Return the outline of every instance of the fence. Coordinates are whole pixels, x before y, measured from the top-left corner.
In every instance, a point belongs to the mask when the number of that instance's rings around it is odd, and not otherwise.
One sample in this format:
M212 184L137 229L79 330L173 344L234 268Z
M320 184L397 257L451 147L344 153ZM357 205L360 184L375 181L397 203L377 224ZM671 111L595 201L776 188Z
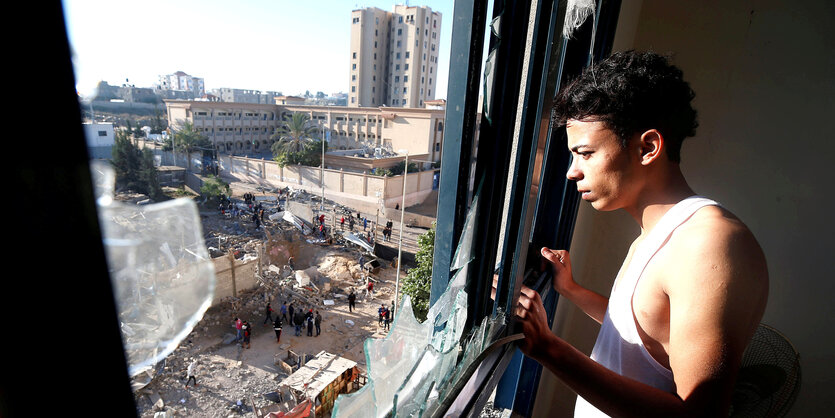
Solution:
M365 173L347 172L343 170L327 169L297 165L281 167L273 161L253 159L242 157L220 156L220 173L224 176L269 187L302 189L313 194L321 194L324 182L324 192L329 199L372 213L379 206L392 207L402 205L403 183L406 180L406 207L420 203L437 187L440 170L436 169L396 176L378 176Z

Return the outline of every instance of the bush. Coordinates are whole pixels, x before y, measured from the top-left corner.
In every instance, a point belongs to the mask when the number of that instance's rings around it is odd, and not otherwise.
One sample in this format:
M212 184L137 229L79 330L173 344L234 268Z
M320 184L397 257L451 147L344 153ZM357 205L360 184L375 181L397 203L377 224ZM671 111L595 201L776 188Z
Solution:
M417 266L409 270L405 279L404 278L402 293L410 297L415 317L420 321L425 321L429 310L429 304L432 274L435 233L435 224L433 223L432 228L418 238L418 242L419 248L416 254L416 258Z
M218 198L222 195L230 195L230 188L229 184L225 182L217 176L210 175L200 188L201 193L207 200L218 201Z

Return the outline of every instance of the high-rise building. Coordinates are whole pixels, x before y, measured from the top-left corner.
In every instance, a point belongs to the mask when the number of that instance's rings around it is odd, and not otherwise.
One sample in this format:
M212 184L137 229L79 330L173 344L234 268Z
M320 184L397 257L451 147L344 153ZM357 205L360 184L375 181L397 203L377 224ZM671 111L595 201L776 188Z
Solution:
M425 101L433 100L436 87L441 21L441 14L428 7L395 5L391 13L377 8L366 8L352 11L350 62L350 80L347 106L372 107L383 105L394 107L424 107Z
M178 91L185 91L192 92L195 97L201 97L206 93L203 78L193 77L181 71L178 71L172 74L160 75L159 78L159 82L157 86L159 90Z

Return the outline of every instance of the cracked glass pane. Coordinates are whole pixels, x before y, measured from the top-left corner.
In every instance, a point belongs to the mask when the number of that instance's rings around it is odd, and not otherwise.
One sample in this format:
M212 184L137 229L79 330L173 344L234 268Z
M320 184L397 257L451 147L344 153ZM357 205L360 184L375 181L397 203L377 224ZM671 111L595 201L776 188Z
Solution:
M104 164L94 164L91 169L96 187L97 207L109 272L116 302L129 373L133 377L150 369L174 350L191 331L211 304L215 285L214 267L205 245L200 219L195 203L188 199L179 199L148 205L123 204L113 200L114 176L112 167Z
M472 259L472 242L471 231L474 226L474 215L477 211L478 193L470 208L454 266L458 270L449 283L446 290L429 310L426 321L420 323L414 318L410 297L404 296L397 311L398 315L388 335L383 339L367 339L364 345L369 382L356 393L338 397L334 407L334 417L373 416L405 416L412 417L429 416L441 406L444 399L454 388L469 366L483 349L498 324L504 324L504 316L500 315L491 321L485 320L469 339L465 355L461 360L461 342L467 317L467 294L464 288L468 274L468 264Z

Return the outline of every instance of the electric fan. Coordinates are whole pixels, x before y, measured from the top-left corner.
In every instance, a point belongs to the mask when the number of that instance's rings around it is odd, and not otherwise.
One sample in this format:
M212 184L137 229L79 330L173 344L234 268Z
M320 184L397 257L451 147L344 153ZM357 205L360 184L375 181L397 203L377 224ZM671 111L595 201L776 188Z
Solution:
M732 398L731 417L782 417L788 412L795 400L800 389L801 373L799 355L787 338L774 328L761 323L757 329L744 353Z

